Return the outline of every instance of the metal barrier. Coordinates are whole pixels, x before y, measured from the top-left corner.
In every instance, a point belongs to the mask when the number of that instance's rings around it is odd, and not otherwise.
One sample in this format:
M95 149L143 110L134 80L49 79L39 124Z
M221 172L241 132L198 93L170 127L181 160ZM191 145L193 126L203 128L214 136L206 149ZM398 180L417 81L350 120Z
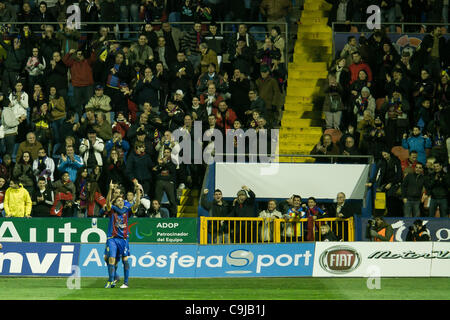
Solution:
M299 243L307 241L308 224L309 219L305 218L301 219L284 219L254 218L200 217L200 244L244 244L283 243ZM324 218L315 220L313 223L314 241L322 241L322 236L320 231L320 227L325 224L329 226L332 232L344 241L354 241L354 219L352 217L347 219L333 218Z

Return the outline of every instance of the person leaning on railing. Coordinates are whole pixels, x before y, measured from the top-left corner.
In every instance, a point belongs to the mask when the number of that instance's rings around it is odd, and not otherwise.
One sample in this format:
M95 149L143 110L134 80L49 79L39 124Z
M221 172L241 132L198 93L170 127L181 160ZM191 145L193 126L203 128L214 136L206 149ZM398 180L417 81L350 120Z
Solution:
M256 217L254 208L255 204L255 194L250 188L246 186L242 186L241 190L237 191L237 198L234 199L232 207L230 214L231 217L248 218L252 218ZM236 242L245 242L249 243L256 240L256 223L252 222L244 221L236 221L236 225L232 224L231 228L236 230L235 233Z
M227 217L231 211L231 207L229 203L223 199L222 192L220 189L216 189L214 192L213 200L208 202L207 197L209 190L204 188L201 198L201 205L204 209L208 210L210 217ZM212 225L208 224L208 233L212 233L217 237L222 237L224 233L226 233L228 229L228 222L220 221L220 227L217 227L217 221L211 221Z

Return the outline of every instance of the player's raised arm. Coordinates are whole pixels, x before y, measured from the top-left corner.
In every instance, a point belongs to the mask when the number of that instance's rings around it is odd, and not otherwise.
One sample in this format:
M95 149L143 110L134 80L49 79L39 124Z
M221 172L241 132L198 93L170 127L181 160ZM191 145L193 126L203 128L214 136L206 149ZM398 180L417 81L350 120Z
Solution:
M138 182L136 178L134 181L134 182L136 194L136 200L133 206L132 207L132 213L135 213L137 211L140 204L141 192L141 187Z
M106 210L109 211L111 210L111 201L112 193L114 186L113 182L112 181L111 179L109 186L108 195L107 193L106 202Z

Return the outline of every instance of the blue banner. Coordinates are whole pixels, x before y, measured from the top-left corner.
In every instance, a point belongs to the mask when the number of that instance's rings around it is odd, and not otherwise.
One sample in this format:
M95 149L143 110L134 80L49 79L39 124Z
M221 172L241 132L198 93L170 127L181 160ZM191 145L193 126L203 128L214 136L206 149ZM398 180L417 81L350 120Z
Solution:
M16 243L4 242L2 250L0 252L0 275L21 276L70 276L72 273L72 268L78 264L78 260L80 248L80 244L70 243L61 244L55 243Z
M420 219L430 232L431 237L431 241L442 242L450 242L450 218L437 218L421 217ZM414 221L420 218L391 217L384 217L385 221L389 224L391 224L394 230L394 241L406 241L406 237L410 226L412 226ZM356 218L355 223L355 241L368 241L366 234L366 228L369 218Z
M152 277L191 278L214 277L268 277L291 276L312 276L315 244L311 243L304 244L226 245L211 245L207 246L189 245L172 245L130 244L130 277ZM103 257L105 245L83 244L81 248L79 263L81 277L99 277L107 275L106 265ZM122 267L119 267L119 274L123 274Z

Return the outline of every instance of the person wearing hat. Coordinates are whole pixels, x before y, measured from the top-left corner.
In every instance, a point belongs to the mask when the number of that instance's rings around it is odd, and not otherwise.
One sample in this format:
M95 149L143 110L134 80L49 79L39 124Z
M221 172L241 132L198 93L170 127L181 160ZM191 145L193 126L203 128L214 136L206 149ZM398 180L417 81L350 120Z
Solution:
M232 217L247 218L251 218L256 217L255 204L255 194L249 187L244 185L237 193L237 197L233 201L231 210L229 216ZM256 222L244 221L241 223L236 224L236 232L232 238L232 243L249 243L256 240ZM251 225L253 224L253 232L249 231L252 229ZM233 224L230 228L234 229Z
M85 111L91 111L95 113L96 114L100 112L104 113L108 113L108 116L111 109L111 98L107 95L104 94L104 89L103 85L99 84L98 83L95 87L95 93L89 100L85 107ZM111 123L111 120L109 116L105 118L107 118L108 123Z
M276 125L280 122L281 110L280 102L281 94L278 83L270 74L270 68L266 65L261 65L260 72L260 77L255 82L257 88L259 93L260 97L264 100L266 108L266 114L268 122L272 125Z
M361 90L361 94L359 95L355 101L353 109L353 112L356 117L356 124L363 119L364 113L364 111L368 110L373 118L374 114L375 115L376 104L375 99L371 94L370 89L367 87L363 87Z
M103 166L103 162L102 153L104 149L104 143L102 139L97 136L97 132L94 128L90 126L87 131L87 139L83 138L79 147L80 155L83 159L83 161L90 170L94 169L97 165L101 167Z
M229 49L229 59L231 66L233 70L238 69L245 74L250 75L253 69L254 65L254 54L256 51L256 47L254 52L252 50L246 43L246 38L242 37L237 39L236 45L234 45L233 50Z
M413 225L409 227L408 233L406 237L406 241L431 241L431 238L430 233L426 226L424 225L422 220L418 219L413 222Z

